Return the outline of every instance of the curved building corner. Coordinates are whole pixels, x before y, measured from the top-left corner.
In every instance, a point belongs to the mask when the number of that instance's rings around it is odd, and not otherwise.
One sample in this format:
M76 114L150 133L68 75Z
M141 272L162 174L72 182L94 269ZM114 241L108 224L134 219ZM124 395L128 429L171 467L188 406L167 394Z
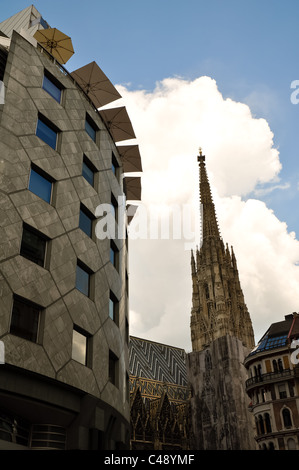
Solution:
M130 178L126 184L125 172L130 158L123 155L130 147L117 145L126 136L116 136L92 98L73 75L33 38L35 30L46 29L50 27L32 5L31 6L0 24L0 83L5 94L0 106L0 291L0 449L95 449L125 449L130 447L128 274L127 262L128 254L126 200L137 198L130 194ZM101 236L99 222L103 220L102 207L110 209L115 233L113 237Z

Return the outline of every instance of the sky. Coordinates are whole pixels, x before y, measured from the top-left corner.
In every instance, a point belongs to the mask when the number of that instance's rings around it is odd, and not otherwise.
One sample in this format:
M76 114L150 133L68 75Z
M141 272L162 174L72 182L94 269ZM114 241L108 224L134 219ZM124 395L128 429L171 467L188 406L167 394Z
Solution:
M150 0L112 0L108 2L99 0L73 0L53 1L35 0L34 5L50 25L71 36L75 53L65 66L70 72L94 60L120 92L122 99L113 103L114 107L125 104L132 122L143 161L142 202L130 227L130 334L190 350L191 277L190 250L200 244L198 221L200 215L197 156L199 147L203 149L221 234L225 243L234 248L242 287L257 342L273 322L284 320L285 315L299 310L299 222L298 213L299 191L299 77L298 56L299 30L298 26L299 4L298 0L224 0ZM30 5L24 0L0 1L0 22ZM176 219L176 233L156 233L150 229L155 220L163 227L172 227ZM148 233L140 237L140 224L147 225ZM179 216L183 221L183 228L178 224Z

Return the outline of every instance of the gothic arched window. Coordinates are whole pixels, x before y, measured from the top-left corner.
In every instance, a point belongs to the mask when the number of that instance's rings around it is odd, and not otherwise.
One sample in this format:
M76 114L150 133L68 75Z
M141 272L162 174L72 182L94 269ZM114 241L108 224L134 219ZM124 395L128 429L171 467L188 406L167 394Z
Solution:
M271 423L270 419L270 415L267 413L266 412L264 416L265 420L265 424L266 430L267 433L271 433L272 431Z
M289 409L288 408L284 408L282 412L283 422L285 427L291 427L292 425L291 414Z
M258 421L260 434L265 434L264 421L262 415L259 415L258 417Z

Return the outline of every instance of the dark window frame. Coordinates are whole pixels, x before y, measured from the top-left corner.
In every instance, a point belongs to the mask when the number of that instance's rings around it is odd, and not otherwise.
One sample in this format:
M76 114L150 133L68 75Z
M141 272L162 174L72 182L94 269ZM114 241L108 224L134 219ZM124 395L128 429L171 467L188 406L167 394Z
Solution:
M93 237L94 222L95 218L93 214L81 203L80 205L79 220L79 227L88 237L92 239ZM87 219L90 224L89 230L88 231L84 229L84 220L86 223Z
M118 223L118 202L113 193L111 193L111 208L112 214L115 220L116 224Z
M96 167L93 164L84 153L83 157L82 168L82 175L89 184L93 187L95 186L95 180L96 174L98 171ZM84 173L84 168L86 167L92 174L92 183L90 176L87 175L88 171L87 172L85 171Z
M23 222L23 229L21 242L20 249L20 255L31 261L44 268L46 265L48 246L49 238L45 235L29 225ZM39 239L39 241L43 242L43 257L37 255L38 251L34 246L32 250L28 249L29 242L26 247L26 240L24 236L26 232L30 233L30 234Z
M35 135L57 152L58 144L58 139L61 132L59 128L51 121L41 113L38 113L38 115ZM50 130L51 131L51 135L47 136L45 130ZM55 135L55 143L52 142L52 139L54 133Z
M36 343L38 343L39 334L41 318L42 313L44 310L44 308L37 304L29 300L19 296L14 295L13 300L10 323L10 334L14 335L29 341ZM33 316L29 321L31 324L31 328L23 327L24 320L21 316L25 309L25 315L29 314ZM17 311L19 307L20 311ZM32 318L35 316L37 318Z
M85 130L86 132L92 140L96 143L97 141L97 133L99 130L99 129L95 122L92 118L88 113L86 113L85 122Z
M109 318L117 325L118 325L119 319L119 301L114 293L110 289L109 300Z
M114 152L112 152L111 167L112 171L114 175L118 180L119 177L119 170L120 166Z
M110 243L110 261L113 265L116 270L118 271L119 269L119 250L117 246L113 240L111 238Z
M52 202L53 196L53 190L55 181L53 178L40 168L33 164L32 163L29 175L28 189L34 194L42 199L49 204L53 203ZM46 197L41 196L41 192L37 190L38 189L33 190L32 175L32 171L36 174L41 178L51 185L49 198L44 198Z
M115 355L113 351L109 350L109 354L108 371L108 376L109 380L112 384L118 388L119 386L119 377L118 379L119 371L119 358Z
M58 79L51 74L48 70L44 69L44 73L42 87L52 98L60 104L61 104L62 100L62 96L64 88L64 86L60 83ZM51 90L51 86L48 86L49 83L56 88L59 92L59 100L55 95Z
M288 408L283 408L282 410L282 414L283 424L286 429L291 428L293 425L292 419L292 415L290 409Z
M75 285L76 289L80 291L81 293L85 295L89 298L91 298L91 280L93 273L81 260L77 259L76 270L76 280ZM84 289L80 288L77 282L78 280L78 268L86 274L88 275L88 286L87 293Z

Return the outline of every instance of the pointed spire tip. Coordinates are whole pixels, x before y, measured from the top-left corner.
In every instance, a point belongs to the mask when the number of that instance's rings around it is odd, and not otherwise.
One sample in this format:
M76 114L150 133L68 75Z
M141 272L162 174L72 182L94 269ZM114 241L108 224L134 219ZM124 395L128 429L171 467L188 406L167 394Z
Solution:
M199 154L197 158L198 162L202 163L205 161L205 157L206 156L202 155L202 149L203 148L199 147Z

